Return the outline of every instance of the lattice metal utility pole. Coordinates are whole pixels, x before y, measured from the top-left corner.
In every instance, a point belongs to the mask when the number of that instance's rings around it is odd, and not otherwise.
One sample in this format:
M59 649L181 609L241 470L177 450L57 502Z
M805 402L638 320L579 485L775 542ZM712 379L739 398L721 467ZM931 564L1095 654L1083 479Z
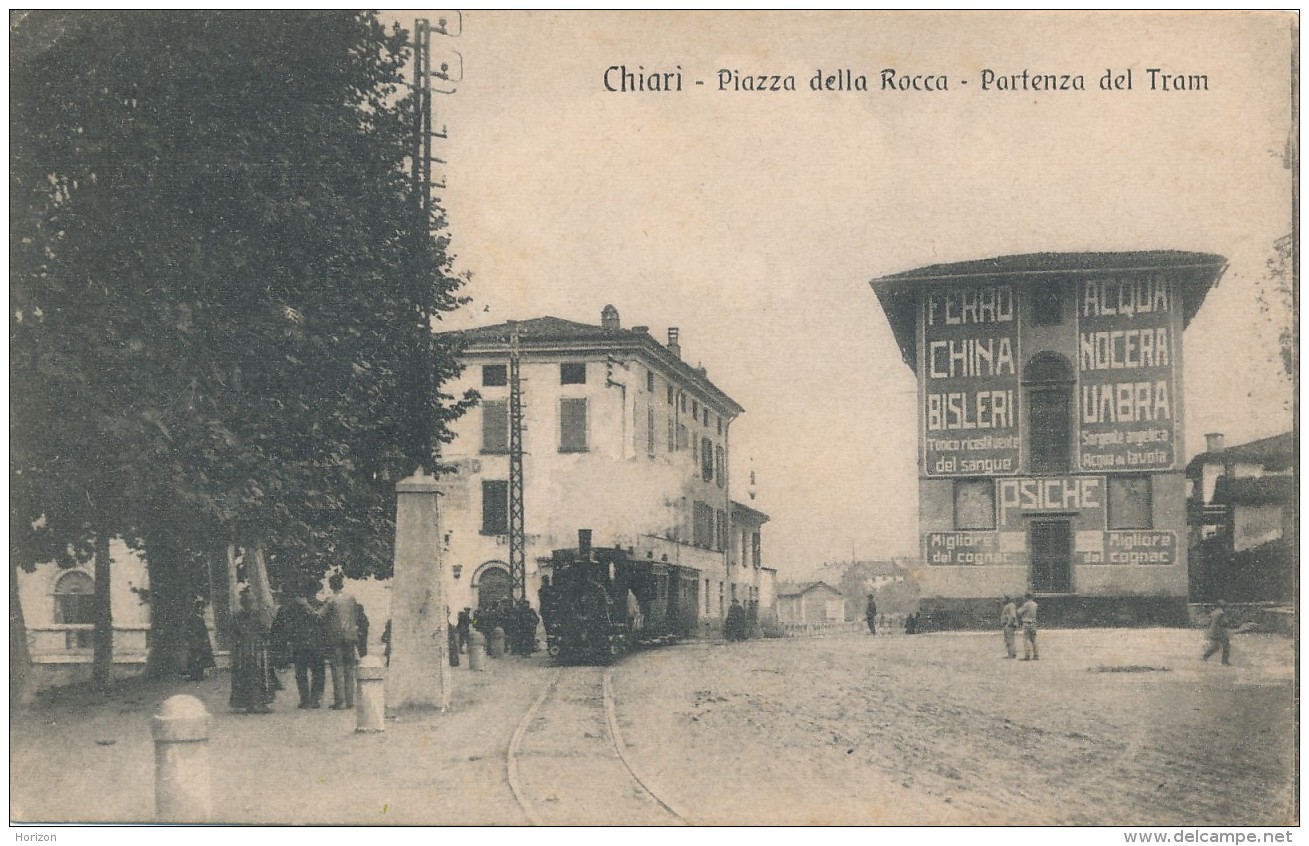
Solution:
M526 586L523 447L522 431L523 414L520 372L520 337L516 327L511 327L509 342L510 349L509 370L510 397L509 402L509 461L508 516L509 562L511 582L511 593L514 600L527 599Z
M462 58L456 51L448 51L452 58L439 63L436 71L432 70L431 36L434 31L440 36L457 37L461 32L463 18L456 11L449 17L442 17L434 30L427 19L416 19L414 27L412 85L414 101L414 119L411 175L415 220L412 236L422 242L415 255L426 255L426 242L442 223L435 214L434 188L445 188L444 176L439 183L432 180L432 163L446 164L443 160L432 155L432 139L446 139L447 133L444 126L438 131L433 131L433 93L452 94L462 77ZM414 451L424 466L428 463L433 445L432 428L434 421L432 407L436 393L432 372L433 349L431 336L434 305L430 300L430 271L424 264L414 267L413 280L415 301L418 305L416 342L410 379L415 419L413 423Z

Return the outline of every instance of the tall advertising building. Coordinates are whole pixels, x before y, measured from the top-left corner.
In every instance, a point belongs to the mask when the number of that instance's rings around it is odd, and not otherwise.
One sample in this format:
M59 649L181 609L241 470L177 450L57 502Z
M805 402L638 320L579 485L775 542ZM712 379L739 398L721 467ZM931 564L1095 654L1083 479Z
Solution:
M1033 254L925 267L871 281L906 362L918 381L920 578L924 623L944 628L994 625L1001 595L1037 594L1045 623L1074 624L1185 623L1188 586L1182 333L1227 267L1221 256L1175 251Z

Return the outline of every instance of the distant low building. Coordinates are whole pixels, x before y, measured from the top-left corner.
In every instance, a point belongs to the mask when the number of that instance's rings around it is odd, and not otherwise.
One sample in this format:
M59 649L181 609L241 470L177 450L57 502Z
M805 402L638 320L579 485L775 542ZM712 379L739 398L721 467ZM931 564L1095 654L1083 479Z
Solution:
M839 590L821 581L779 586L777 592L777 610L778 620L782 623L836 623L845 621L845 598Z
M1290 432L1227 448L1222 433L1207 434L1207 449L1187 463L1188 499L1188 523L1191 552L1191 597L1194 601L1233 600L1288 601L1294 597L1296 578L1295 543L1298 508L1294 471L1297 463L1295 435Z

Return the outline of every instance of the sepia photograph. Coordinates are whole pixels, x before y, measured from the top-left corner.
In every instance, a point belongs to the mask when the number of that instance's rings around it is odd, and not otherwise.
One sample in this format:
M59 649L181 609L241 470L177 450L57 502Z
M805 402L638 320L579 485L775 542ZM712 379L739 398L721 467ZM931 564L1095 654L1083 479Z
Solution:
M826 826L971 827L989 844L1038 826L1128 843L1290 843L1300 821L1298 470L1299 17L1296 11L9 11L10 314L9 820L18 842L74 842L67 826L141 825L132 836L219 836L218 825L278 828L289 843L357 835L336 827L386 827L404 839L433 826Z

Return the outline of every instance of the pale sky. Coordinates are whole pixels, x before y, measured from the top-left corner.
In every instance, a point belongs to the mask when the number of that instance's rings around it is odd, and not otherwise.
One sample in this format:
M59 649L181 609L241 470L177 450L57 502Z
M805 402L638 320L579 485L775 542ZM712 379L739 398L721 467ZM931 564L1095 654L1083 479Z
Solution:
M1290 128L1292 16L1275 13L469 13L458 38L434 38L434 63L449 49L462 54L464 75L455 95L435 97L438 124L449 124L450 140L436 142L449 186L442 193L460 271L472 271L471 306L449 319L449 329L547 315L597 324L604 304L617 306L624 326L681 327L683 356L745 407L731 439L734 497L746 502L745 480L753 463L760 493L751 504L773 516L765 531L765 556L786 578L830 560L916 554L916 392L868 280L927 264L1037 251L1180 249L1222 254L1231 267L1185 335L1187 457L1203 449L1204 432L1222 431L1230 445L1290 429L1290 386L1274 372L1275 334L1256 306L1255 287L1276 239L1291 230L1291 174L1282 161ZM1087 91L982 91L982 69L1082 75ZM609 93L603 84L606 67L682 72L681 93ZM795 77L796 92L719 92L718 70ZM947 77L949 91L879 91L882 68ZM820 67L826 76L846 67L867 77L869 92L811 92L808 83ZM1148 68L1207 76L1208 91L1150 92ZM1101 92L1098 83L1107 68L1133 71L1133 91Z

